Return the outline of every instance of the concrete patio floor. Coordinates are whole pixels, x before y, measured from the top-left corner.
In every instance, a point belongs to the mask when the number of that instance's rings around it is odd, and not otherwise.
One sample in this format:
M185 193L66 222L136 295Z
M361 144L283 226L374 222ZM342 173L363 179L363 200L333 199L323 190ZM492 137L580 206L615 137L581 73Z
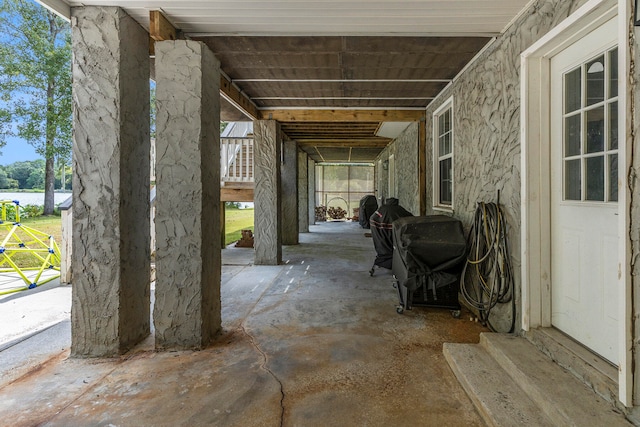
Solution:
M311 233L300 234L300 245L283 248L283 266L252 266L252 249L231 248L223 250L222 299L223 331L216 342L203 351L154 352L152 337L119 359L69 359L69 323L67 319L0 352L0 364L6 367L9 353L27 355L44 341L60 348L49 360L17 379L4 375L0 385L0 425L23 426L435 426L478 426L485 425L441 354L443 342L476 343L485 328L471 320L465 311L460 319L453 318L447 309L416 308L402 315L396 314L397 296L390 272L378 269L374 277L368 275L375 254L372 241L356 223L332 222L311 226Z

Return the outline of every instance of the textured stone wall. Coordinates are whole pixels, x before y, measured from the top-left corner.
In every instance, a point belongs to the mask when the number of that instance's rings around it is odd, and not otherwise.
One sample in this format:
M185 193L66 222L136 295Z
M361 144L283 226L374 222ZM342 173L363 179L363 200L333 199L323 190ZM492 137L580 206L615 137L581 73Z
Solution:
M512 265L514 270L519 309L520 267L521 178L520 173L520 54L583 4L587 0L540 0L533 3L529 9L501 36L445 91L428 107L426 127L427 143L427 211L432 214L439 212L433 210L433 122L433 112L453 94L454 168L454 216L462 220L466 227L470 227L477 202L495 202L500 190L500 201L506 217ZM502 314L496 311L496 321L501 330L508 329L508 313ZM519 312L516 325L520 325ZM506 312L510 307L503 307Z
M396 196L403 207L415 215L419 215L419 188L418 184L419 174L418 164L419 132L419 123L412 123L380 154L375 163L376 169L377 190L378 189L377 197L388 197L388 171L378 167L378 160L387 161L390 155L394 155L396 176L395 175L396 191Z
M273 120L254 121L254 178L255 182L254 195L254 247L255 251L254 260L255 265L279 265L282 260L281 206L280 185L280 167L281 133L279 123Z
M389 196L388 191L389 179L387 170L379 165L384 165L388 161L390 156L395 154L396 145L392 142L382 151L376 160L375 165L376 171L375 175L376 183L376 196L378 199L378 204L380 205L382 201Z
M157 273L154 314L157 348L202 348L210 342L221 327L220 286L221 256L220 221L220 206L219 63L213 54L202 42L179 40L156 42L157 158L157 177L156 222L157 244L156 265Z
M308 213L309 205L308 196L309 198L308 166L309 166L307 153L301 150L298 150L298 210L299 232L304 233L309 231L309 215Z
M149 82L148 33L121 9L113 7L72 8L74 133L73 218L73 247L71 264L73 272L72 345L73 356L112 356L126 351L149 334L150 287L149 160L150 145L149 132Z
M419 189L418 185L419 173L418 163L419 133L419 124L415 122L409 125L394 141L395 149L395 161L397 197L403 207L415 215L419 215Z
M308 199L309 207L308 211L309 221L309 225L315 225L315 197L316 185L315 178L316 180L315 167L315 161L310 158L308 160L308 170L307 168L308 176Z
M282 244L287 245L295 245L299 243L298 199L298 152L297 143L292 140L286 140L283 145L284 153L281 168L281 195L282 199L281 203L282 215Z

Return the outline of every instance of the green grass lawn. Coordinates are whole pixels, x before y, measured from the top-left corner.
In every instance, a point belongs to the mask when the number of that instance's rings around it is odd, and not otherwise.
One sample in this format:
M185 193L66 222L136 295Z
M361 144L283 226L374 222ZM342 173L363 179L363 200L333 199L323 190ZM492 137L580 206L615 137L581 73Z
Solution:
M225 215L226 215L225 236L225 245L235 242L241 238L241 230L247 229L254 230L254 209L227 209Z
M51 216L40 216L38 217L21 219L21 224L33 228L37 230L53 236L56 242L60 245L62 238L61 221L61 217L53 215Z
M254 209L226 209L225 241L227 245L241 239L241 230L246 229L254 230ZM60 246L62 240L61 231L61 217L57 216L41 216L39 217L22 219L20 223L53 236Z
M241 237L241 230L248 229L254 230L254 209L227 209L226 212L225 244L228 245L240 239ZM48 235L52 235L59 246L61 246L62 239L61 220L61 216L41 216L33 218L25 218L21 220L21 224L42 232ZM14 261L25 267L39 265L30 261L30 257L23 254L15 255ZM4 226L0 227L0 243L7 235L11 229L11 223ZM29 238L19 233L19 237L24 241ZM46 236L41 237L46 240Z
M53 236L56 243L60 246L62 237L61 226L61 217L57 216L42 216L33 218L25 218L20 221L21 225L45 234L33 233L48 246L48 235ZM31 255L21 253L13 255L12 260L21 267L36 267L41 265L41 262L36 259ZM39 244L34 244L34 238L19 228L13 233L30 248L40 248ZM13 223L6 223L0 227L0 239L3 240L13 230ZM8 267L3 262L1 267ZM16 242L16 239L11 239L10 242ZM40 256L47 256L41 253Z

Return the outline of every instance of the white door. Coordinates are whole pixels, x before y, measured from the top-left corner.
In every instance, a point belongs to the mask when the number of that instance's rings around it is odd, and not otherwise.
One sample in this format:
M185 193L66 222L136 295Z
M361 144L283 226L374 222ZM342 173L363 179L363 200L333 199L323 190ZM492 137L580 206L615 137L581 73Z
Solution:
M617 233L618 165L618 76L616 38L616 19L612 19L551 59L551 268L552 324L556 327L614 364L618 363L617 293L618 237Z

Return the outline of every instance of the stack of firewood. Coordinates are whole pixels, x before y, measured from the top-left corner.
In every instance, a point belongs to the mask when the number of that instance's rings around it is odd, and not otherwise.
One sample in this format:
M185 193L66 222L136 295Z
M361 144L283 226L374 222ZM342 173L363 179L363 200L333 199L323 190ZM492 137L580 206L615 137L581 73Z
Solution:
M329 207L326 213L330 216L329 217L335 220L340 219L342 219L346 217L347 213L345 210L338 206L339 207Z
M318 222L326 221L327 212L327 208L326 207L321 205L322 206L319 206L315 207L315 220Z
M238 247L253 248L254 246L254 237L252 231L249 229L244 229L246 230L241 230L241 234L242 236L240 240L238 240L235 246Z

